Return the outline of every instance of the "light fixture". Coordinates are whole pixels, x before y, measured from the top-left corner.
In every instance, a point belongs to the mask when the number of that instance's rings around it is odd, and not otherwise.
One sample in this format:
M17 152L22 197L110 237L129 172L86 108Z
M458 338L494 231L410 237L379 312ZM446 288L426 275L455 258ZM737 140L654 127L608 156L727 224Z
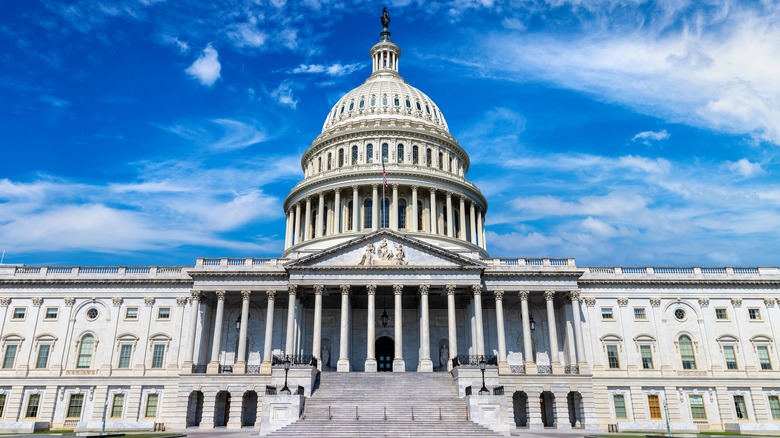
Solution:
M289 357L287 357L284 362L285 378L285 382L283 387L281 391L282 394L287 394L288 396L291 392L288 387L288 374L290 367L291 363Z
M386 299L384 294L383 297L383 313L381 316L381 320L383 328L387 327L389 321L389 317L386 311Z
M533 318L534 317L531 317L529 322L530 330L533 331L535 330L535 322Z
M236 319L235 323L235 327L237 331L240 331L241 323L241 318L240 316Z
M479 363L479 367L481 371L482 375L482 387L479 392L480 395L489 395L488 389L486 388L485 379L485 372L487 363L484 359L484 355L480 359Z

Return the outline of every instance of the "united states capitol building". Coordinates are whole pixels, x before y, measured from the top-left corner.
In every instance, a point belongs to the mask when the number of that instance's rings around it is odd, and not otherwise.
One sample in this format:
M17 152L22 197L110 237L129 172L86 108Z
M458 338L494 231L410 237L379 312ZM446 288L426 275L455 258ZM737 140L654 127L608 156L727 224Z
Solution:
M73 428L77 430L225 428L253 427L265 433L312 416L319 386L347 374L366 381L387 375L414 374L420 392L426 392L426 377L448 379L465 418L502 434L516 428L551 429L691 431L702 430L780 431L780 358L775 340L780 338L780 273L776 267L581 267L571 258L492 258L484 235L488 201L467 177L471 159L450 132L443 113L427 95L407 83L399 73L400 48L392 41L386 24L370 52L372 75L342 97L326 115L322 130L302 156L303 179L287 195L285 250L278 258L200 258L189 267L73 266L0 266L0 431Z

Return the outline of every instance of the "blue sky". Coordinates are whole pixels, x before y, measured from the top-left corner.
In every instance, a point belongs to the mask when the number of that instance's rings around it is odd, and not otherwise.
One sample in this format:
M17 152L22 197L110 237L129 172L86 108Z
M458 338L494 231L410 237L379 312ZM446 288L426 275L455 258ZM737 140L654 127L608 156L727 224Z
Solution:
M780 191L777 165L780 140L780 6L774 1L591 0L441 1L388 0L393 40L401 47L400 74L438 103L452 131L473 159L469 175L488 198L487 240L492 257L576 257L578 265L778 265L780 261ZM281 254L284 238L283 198L301 177L300 156L321 129L326 114L339 97L362 82L370 72L369 48L378 40L382 3L344 0L258 1L6 1L0 29L0 249L6 249L5 263L76 265L192 265L196 257L271 257Z

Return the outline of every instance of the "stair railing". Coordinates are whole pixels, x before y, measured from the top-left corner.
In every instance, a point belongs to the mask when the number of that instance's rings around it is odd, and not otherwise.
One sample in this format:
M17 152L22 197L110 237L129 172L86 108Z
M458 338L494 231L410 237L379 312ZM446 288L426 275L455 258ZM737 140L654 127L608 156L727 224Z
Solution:
M414 408L412 405L411 410L411 414L412 412L411 419L413 422L415 419Z
M356 404L355 409L355 420L359 420L360 419L359 414L359 408Z

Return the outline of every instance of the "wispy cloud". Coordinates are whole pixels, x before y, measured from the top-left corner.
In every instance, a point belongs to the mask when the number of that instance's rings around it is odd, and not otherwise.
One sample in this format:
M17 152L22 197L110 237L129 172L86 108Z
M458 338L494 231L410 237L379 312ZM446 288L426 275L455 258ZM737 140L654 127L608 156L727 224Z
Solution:
M197 80L202 84L209 87L213 85L220 77L221 65L218 58L218 52L210 45L208 45L201 54L185 72Z
M292 87L290 81L282 81L277 88L270 92L271 97L275 99L278 104L294 109L296 108L299 101L294 95Z
M632 137L632 142L638 142L643 144L649 146L656 142L663 141L669 139L670 135L665 129L660 131L644 131L637 134Z
M211 119L206 124L202 121L188 121L160 127L166 131L217 152L224 152L242 149L268 140L269 137L264 128L258 126L256 122L248 122L225 118Z
M755 163L745 158L743 158L735 162L727 161L725 164L727 169L740 175L747 178L765 173L765 171L762 167L760 163Z
M345 76L353 73L366 67L366 63L358 63L346 64L337 63L329 65L321 64L302 64L289 71L295 74L324 74L333 77Z

